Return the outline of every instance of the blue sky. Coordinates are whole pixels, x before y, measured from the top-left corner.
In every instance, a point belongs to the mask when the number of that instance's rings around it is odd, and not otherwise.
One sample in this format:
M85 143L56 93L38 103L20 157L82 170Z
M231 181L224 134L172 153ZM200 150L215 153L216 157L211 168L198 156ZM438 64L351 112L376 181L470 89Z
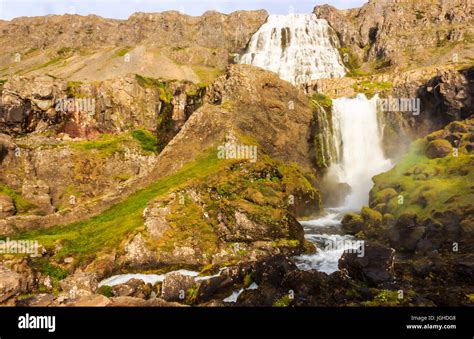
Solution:
M58 14L71 13L83 15L94 14L108 18L127 19L133 12L158 12L168 10L178 10L190 15L199 15L208 10L215 10L226 13L239 9L265 9L272 14L285 14L291 11L298 13L306 13L311 12L314 6L327 3L341 9L360 7L367 0L0 0L0 19L8 20L21 16L40 16L50 14Z

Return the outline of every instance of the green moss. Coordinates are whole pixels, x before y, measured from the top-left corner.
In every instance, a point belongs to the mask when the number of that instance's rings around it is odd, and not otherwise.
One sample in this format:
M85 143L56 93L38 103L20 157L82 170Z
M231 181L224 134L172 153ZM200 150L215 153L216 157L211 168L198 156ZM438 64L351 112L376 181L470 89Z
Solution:
M150 77L147 77L136 74L135 77L139 85L146 88L149 88L157 90L160 92L160 99L161 101L166 103L170 103L173 97L173 96L170 90L166 81Z
M280 298L275 301L274 300L273 306L276 307L288 307L290 305L291 301L290 297L287 295L284 296Z
M332 99L329 97L323 94L319 93L315 93L312 97L311 102L311 104L314 108L314 106L318 107L322 107L325 109L329 109L329 111L332 107Z
M246 288L250 286L253 282L253 279L252 274L248 273L250 274L246 274L243 280L243 286Z
M44 68L54 65L58 64L60 62L64 59L63 56L57 56L59 57L55 57L44 63L33 68L32 71L38 70Z
M78 92L79 89L82 84L82 82L78 81L68 81L67 84L66 92L68 97L70 98L73 97L77 97L79 93Z
M473 163L474 156L460 150L459 155L456 157L450 154L443 158L429 159L424 152L426 148L426 139L419 139L411 145L410 149L406 156L391 170L373 178L375 184L371 193L376 197L382 194L383 190L391 188L397 192L397 196L393 196L388 202L389 212L398 218L402 213L413 213L418 215L420 221L432 215L433 211L440 211L455 210L463 206L469 206L474 198L471 187L474 180ZM403 196L403 204L399 204L398 196Z
M113 297L113 291L111 286L104 285L100 287L99 286L98 293L105 296L109 298L112 297Z
M376 82L368 80L364 80L356 83L353 85L353 89L358 93L362 93L366 95L368 98L372 98L374 95L384 91L389 90L393 88L393 84L390 82Z
M135 130L131 132L132 137L137 140L140 144L143 150L149 152L157 152L158 150L157 146L158 142L156 137L151 133L149 131L143 130Z
M376 224L381 222L382 221L382 217L381 213L370 208L366 206L364 206L361 211L362 215L362 216L366 222L368 222Z
M125 47L121 48L114 53L114 57L124 57L131 49L130 45Z
M36 269L44 275L46 276L50 276L53 281L53 284L62 280L68 276L69 272L66 270L60 267L53 264L49 261L49 258L41 258L32 264L32 267Z
M383 290L379 290L373 289L373 292L378 292L372 301L367 301L360 303L364 306L374 307L387 306L396 306L405 305L411 301L415 296L415 292L411 290L405 292L401 295L399 291Z
M34 204L25 199L22 195L9 187L5 185L0 183L0 193L2 193L9 196L13 201L18 214L20 215L22 214L26 214L32 210L33 210L38 207Z
M213 82L217 77L223 73L223 70L216 68L204 66L193 66L192 68L194 72L200 79L202 84L206 85L206 86Z
M88 152L95 151L98 156L104 157L108 157L118 152L124 152L124 144L127 140L125 136L121 135L102 134L99 139L95 140L87 140L75 142L69 142L69 146L74 149L84 152Z
M360 70L360 61L358 57L351 52L348 48L344 47L339 49L339 52L344 63L344 64L348 70L346 76L351 77L358 77L366 75L366 73Z

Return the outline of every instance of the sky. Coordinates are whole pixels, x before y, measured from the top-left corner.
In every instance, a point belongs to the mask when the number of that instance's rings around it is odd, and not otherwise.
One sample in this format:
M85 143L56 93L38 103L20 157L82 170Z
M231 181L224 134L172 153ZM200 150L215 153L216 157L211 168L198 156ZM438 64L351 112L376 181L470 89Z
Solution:
M359 7L367 0L0 0L0 19L7 20L22 16L41 16L51 14L63 14L67 13L84 15L95 14L106 18L125 19L135 12L159 12L167 10L177 10L189 15L199 15L208 10L215 10L220 12L227 13L237 10L266 9L270 14L305 13L311 12L315 6L326 3L340 9Z

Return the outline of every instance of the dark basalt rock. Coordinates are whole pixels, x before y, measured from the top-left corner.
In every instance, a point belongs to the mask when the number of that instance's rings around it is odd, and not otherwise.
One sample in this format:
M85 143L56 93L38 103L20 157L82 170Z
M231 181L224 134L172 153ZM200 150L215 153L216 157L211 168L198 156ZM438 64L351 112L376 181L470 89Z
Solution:
M346 270L351 278L358 280L365 281L374 286L393 280L394 276L393 270L395 250L378 244L365 242L362 246L364 246L364 255L360 257L358 253L344 252L338 264L339 268Z

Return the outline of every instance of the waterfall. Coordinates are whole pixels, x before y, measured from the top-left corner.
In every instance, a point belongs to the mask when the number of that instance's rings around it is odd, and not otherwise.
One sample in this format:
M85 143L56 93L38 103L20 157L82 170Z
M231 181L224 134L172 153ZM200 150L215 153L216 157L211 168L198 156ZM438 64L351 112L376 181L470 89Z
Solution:
M377 96L369 100L362 93L354 98L342 98L333 100L333 108L332 117L334 136L333 134L337 160L329 169L328 175L338 182L348 183L351 187L351 193L347 196L344 204L346 208L355 210L368 203L368 195L372 185L372 177L391 168L391 161L385 158L382 148L382 139L377 117Z
M337 38L326 20L319 19L313 14L290 14L288 15L270 15L267 20L253 36L249 44L247 52L242 56L240 63L253 65L277 73L283 79L295 85L307 83L314 80L322 78L343 77L346 73L336 46Z

